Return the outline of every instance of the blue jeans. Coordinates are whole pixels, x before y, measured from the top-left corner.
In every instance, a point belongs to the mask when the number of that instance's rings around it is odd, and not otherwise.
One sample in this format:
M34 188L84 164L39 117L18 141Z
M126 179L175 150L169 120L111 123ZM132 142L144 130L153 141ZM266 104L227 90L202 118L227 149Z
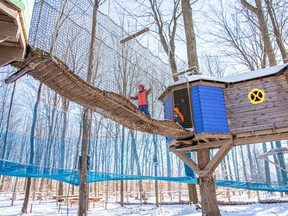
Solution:
M141 112L145 112L143 113L145 114L150 118L151 117L148 109L148 105L139 105L138 107Z

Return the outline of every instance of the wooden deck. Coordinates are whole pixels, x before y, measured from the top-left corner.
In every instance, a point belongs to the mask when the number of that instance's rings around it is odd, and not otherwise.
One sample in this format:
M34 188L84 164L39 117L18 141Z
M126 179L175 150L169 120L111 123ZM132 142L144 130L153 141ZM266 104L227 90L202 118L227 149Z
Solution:
M27 42L27 38L21 11L11 3L4 1L0 1L0 67L4 65L8 64L14 61L23 61L26 51Z
M282 127L284 128L270 129L246 132L234 134L208 134L210 133L196 135L193 139L182 140L180 139L174 139L168 143L169 148L173 148L174 151L184 152L188 152L195 151L202 149L210 149L221 148L224 144L230 143L234 146L250 144L255 144L263 142L267 142L288 139L288 127Z

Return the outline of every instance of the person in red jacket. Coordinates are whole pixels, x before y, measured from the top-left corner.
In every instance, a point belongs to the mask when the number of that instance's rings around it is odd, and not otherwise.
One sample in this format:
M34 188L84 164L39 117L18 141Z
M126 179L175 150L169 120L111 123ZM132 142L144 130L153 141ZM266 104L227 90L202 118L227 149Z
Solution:
M135 96L130 96L128 97L132 100L138 100L138 107L140 111L144 113L149 117L151 117L150 112L149 114L149 109L147 97L151 92L153 90L152 87L146 90L144 84L139 84L138 87L138 94Z

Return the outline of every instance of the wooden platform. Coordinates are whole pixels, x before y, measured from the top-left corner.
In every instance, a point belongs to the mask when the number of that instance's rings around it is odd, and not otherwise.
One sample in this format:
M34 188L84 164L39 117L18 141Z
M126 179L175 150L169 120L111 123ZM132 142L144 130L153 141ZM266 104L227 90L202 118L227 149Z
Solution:
M277 128L266 130L253 131L249 132L234 134L202 134L196 135L193 139L181 140L173 140L168 143L169 148L173 148L175 152L176 151L183 152L187 152L196 151L200 149L207 149L205 148L212 149L219 148L225 144L230 143L234 146L249 144L253 144L272 141L283 140L288 139L288 127L284 127L282 128Z
M27 37L22 16L20 9L15 6L11 3L1 0L0 3L0 67L10 63L14 61L23 61L26 51L27 41Z

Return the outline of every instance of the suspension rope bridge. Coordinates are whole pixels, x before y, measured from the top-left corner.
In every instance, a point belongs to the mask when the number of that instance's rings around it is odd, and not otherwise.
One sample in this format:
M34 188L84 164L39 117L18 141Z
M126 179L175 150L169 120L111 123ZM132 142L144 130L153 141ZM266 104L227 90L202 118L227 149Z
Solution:
M136 106L126 98L118 94L102 90L89 84L83 80L68 68L62 61L39 49L31 49L31 50L23 62L18 62L12 65L21 69L4 81L10 83L27 73L40 81L63 97L92 110L130 129L160 135L167 137L171 137L175 139L182 139L192 137L194 133L193 129L185 129L174 122L166 120L156 120L148 117L138 110Z

